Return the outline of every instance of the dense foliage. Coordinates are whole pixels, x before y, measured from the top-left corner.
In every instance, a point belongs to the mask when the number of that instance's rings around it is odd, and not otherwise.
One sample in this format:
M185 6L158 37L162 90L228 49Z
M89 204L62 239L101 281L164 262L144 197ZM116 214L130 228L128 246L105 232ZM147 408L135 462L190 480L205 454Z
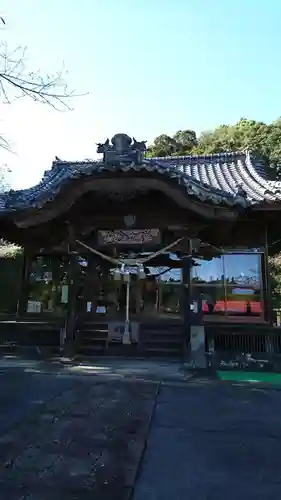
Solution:
M23 258L22 250L18 247L3 240L0 232L0 314L12 314L16 313L21 281ZM9 169L5 164L0 167L0 194L10 189L9 176Z
M257 155L264 161L266 166L271 169L273 176L277 173L281 164L281 118L268 125L262 122L241 118L235 125L222 125L211 131L203 132L198 138L193 130L181 130L172 136L163 134L155 138L154 142L148 149L148 156L188 155L189 154L209 154L222 152L241 151L248 150Z
M281 307L281 254L279 254L272 257L270 257L269 262L270 283L272 294L272 304L274 308L280 309Z
M23 259L22 250L13 245L8 244L0 240L0 274L1 278L0 283L0 314L12 314L16 313L19 296L21 282Z

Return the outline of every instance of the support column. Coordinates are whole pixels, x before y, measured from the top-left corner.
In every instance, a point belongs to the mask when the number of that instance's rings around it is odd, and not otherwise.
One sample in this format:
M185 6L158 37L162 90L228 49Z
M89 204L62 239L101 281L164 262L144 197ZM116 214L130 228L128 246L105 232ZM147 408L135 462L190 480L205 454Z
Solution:
M184 355L186 368L193 369L206 369L205 341L205 330L202 321L202 299L201 294L195 296L192 286L191 274L192 268L192 257L183 257L183 304L184 320L183 324L184 334Z
M75 265L76 267L75 256L70 256L68 271L68 278L67 282L68 286L68 299L66 315L65 326L64 351L64 355L67 357L71 357L74 353L75 330L76 320L76 304L75 281Z
M183 323L184 354L184 358L187 359L190 357L190 344L191 322L191 312L190 308L191 304L191 280L192 258L189 256L183 256L182 259L182 294L183 292L182 299Z
M65 327L64 350L64 355L69 358L75 354L75 339L76 317L76 253L74 253L75 243L75 238L73 233L73 229L69 226L69 256L68 275L67 279L68 289L68 297Z
M266 224L265 222L264 238L265 250L261 260L262 268L262 284L261 282L263 294L264 308L264 314L265 320L272 324L273 322L272 298L272 294L269 270L269 262L268 239L268 233Z
M22 274L20 287L18 303L17 310L17 316L18 318L22 316L26 313L28 297L29 289L29 282L30 270L32 261L32 257L28 251L24 249L23 257Z

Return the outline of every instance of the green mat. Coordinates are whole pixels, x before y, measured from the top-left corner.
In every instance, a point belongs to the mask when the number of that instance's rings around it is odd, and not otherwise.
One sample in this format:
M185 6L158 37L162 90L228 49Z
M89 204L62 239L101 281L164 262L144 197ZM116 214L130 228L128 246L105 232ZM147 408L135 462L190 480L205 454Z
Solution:
M223 381L243 382L256 383L265 383L270 384L281 385L281 373L257 372L230 371L217 371L216 373L218 378Z

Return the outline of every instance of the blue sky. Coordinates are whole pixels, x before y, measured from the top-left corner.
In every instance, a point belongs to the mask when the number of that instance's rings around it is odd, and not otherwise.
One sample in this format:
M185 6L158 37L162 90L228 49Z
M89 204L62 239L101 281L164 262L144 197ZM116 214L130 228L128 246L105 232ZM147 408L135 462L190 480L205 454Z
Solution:
M281 32L280 28L281 4L278 0L259 1L255 0L93 0L3 0L0 5L7 24L1 35L11 49L21 44L28 47L28 68L51 72L59 70L63 63L68 70L68 82L70 87L88 95L73 101L74 112L58 113L49 108L24 101L18 101L12 105L1 105L0 133L9 139L15 155L2 153L2 163L6 163L13 168L12 182L16 188L26 187L38 181L56 155L65 159L81 159L95 157L95 143L117 132L125 132L139 139L151 139L162 133L171 134L182 128L191 128L198 132L212 128L222 123L233 123L241 117L270 121L281 115Z

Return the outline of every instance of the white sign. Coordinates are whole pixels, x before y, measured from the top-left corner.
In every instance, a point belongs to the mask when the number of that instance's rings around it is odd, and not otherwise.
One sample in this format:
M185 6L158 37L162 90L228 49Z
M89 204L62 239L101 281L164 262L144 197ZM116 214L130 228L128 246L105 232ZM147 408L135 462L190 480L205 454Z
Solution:
M67 304L68 302L68 285L62 285L61 290L61 303Z

